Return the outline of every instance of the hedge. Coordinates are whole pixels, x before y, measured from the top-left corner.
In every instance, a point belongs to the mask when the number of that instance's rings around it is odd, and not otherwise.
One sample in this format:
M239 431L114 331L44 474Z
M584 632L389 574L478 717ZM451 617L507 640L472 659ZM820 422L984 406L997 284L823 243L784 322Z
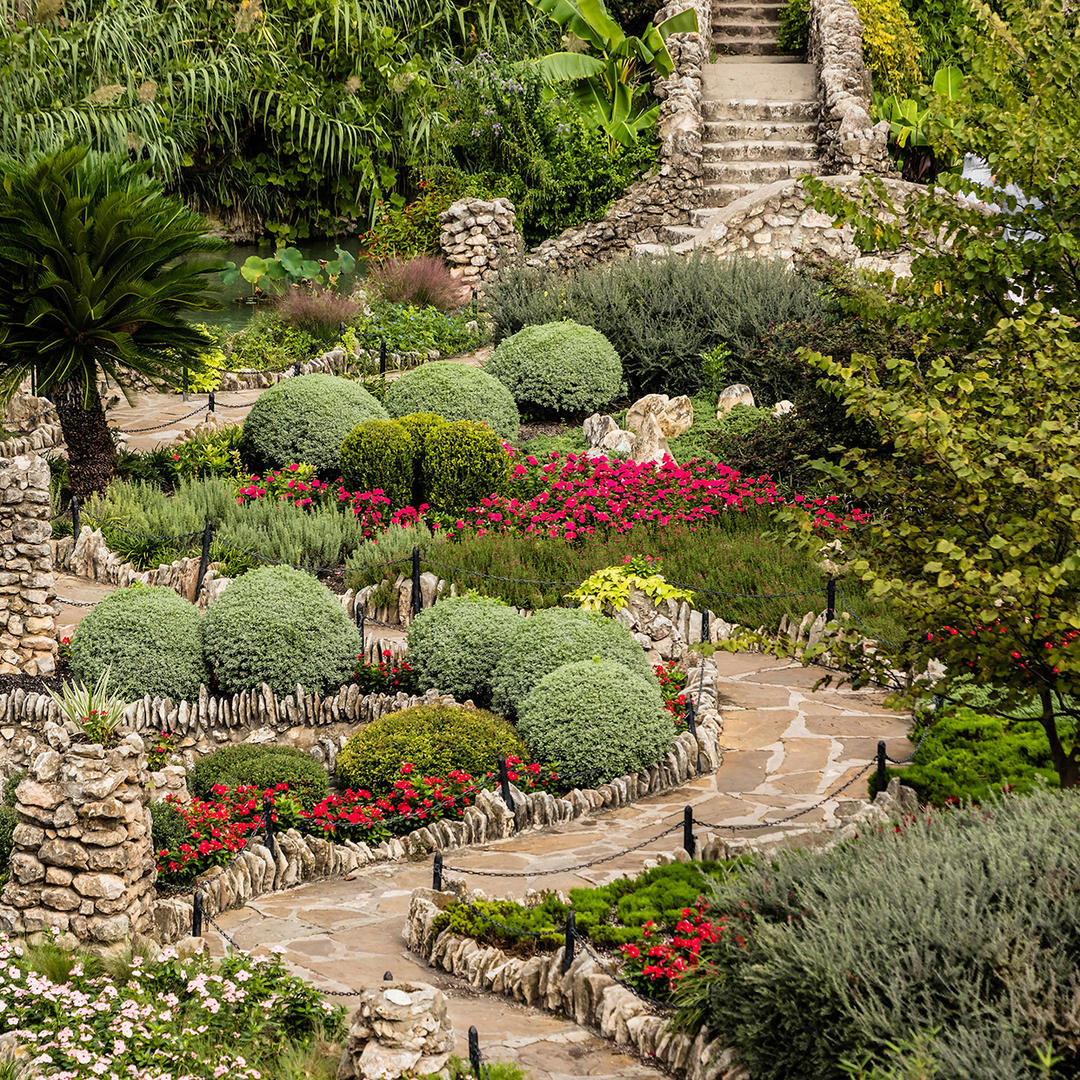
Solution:
M191 774L189 783L194 794L205 799L214 799L214 787L219 785L232 790L240 786L251 787L264 791L283 783L288 784L289 791L307 810L327 796L329 783L328 776L322 765L306 752L293 747L244 743L221 748L199 759Z
M349 491L362 492L381 490L390 500L391 511L412 505L417 453L417 444L404 426L394 421L370 420L356 426L340 445L342 482Z

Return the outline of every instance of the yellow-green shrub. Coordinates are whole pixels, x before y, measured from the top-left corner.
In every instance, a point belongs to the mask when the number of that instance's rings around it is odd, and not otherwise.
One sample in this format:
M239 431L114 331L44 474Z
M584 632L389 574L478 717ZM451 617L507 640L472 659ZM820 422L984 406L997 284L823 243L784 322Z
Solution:
M413 482L417 451L416 443L404 426L394 421L370 420L356 426L343 441L341 447L341 470L344 484L349 491L370 491L381 489L389 500L393 510L410 505L413 497Z
M863 43L864 59L873 77L874 89L882 94L897 94L908 96L921 82L920 58L924 47L915 25L898 0L852 0L863 23Z
M474 421L457 421L433 430L426 439L424 446L424 477L427 499L433 511L450 515L460 514L468 507L477 506L483 498L503 489L510 477L510 458L503 447L502 440L494 431Z

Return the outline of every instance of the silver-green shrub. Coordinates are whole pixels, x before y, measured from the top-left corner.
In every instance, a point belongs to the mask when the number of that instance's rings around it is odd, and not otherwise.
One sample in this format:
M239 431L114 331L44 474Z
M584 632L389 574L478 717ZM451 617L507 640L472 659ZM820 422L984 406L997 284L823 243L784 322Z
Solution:
M655 677L631 671L616 661L593 658L565 664L544 676L533 688L520 707L516 725L526 741L533 759L556 765L578 785L601 783L655 764L667 751L676 735L671 715L664 710L659 684Z
M397 418L412 414L435 414L451 421L470 420L486 424L503 439L516 439L521 421L514 400L508 388L485 370L461 363L440 361L425 364L406 372L389 386L383 402L391 417Z
M296 462L311 464L324 477L334 479L340 473L340 444L358 423L374 419L388 420L387 412L368 391L347 379L326 374L310 374L286 379L263 392L257 399L244 422L240 450L243 461L254 470L263 471Z
M629 671L651 678L653 673L643 650L626 629L613 619L578 609L550 608L538 612L524 622L506 649L495 670L492 681L493 708L504 715L514 716L534 686L546 675L569 662L595 657L618 662Z
M283 565L253 570L234 581L208 609L204 625L204 653L222 692L233 693L267 684L278 695L294 692L298 683L311 693L335 691L352 677L360 650L359 632L334 595L314 577Z
M203 618L196 607L168 588L135 585L116 591L97 603L80 624L72 640L70 662L75 678L88 685L95 684L106 668L110 668L110 683L115 690L130 699L146 695L168 697L176 701L197 699L201 683L209 683L209 674L203 658Z
M622 386L622 364L612 344L598 330L572 322L554 322L541 325L528 326L498 344L485 370L506 385L519 406L533 413L572 415L594 412L608 405L618 397Z
M408 632L408 658L417 674L421 689L435 688L453 694L460 702L470 698L477 704L486 705L491 701L493 675L496 665L525 620L512 608L496 600L457 597L444 599L417 615Z

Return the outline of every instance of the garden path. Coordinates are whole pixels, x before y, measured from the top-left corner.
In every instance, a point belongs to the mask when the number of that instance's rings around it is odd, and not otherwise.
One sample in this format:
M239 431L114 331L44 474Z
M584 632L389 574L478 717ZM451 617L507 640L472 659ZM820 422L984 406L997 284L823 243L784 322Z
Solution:
M529 888L561 888L604 883L641 867L645 859L677 846L678 834L595 867L538 877L534 873L603 857L645 840L681 818L682 808L689 803L702 821L764 826L739 835L777 831L768 824L800 808L817 807L794 824L834 820L836 801L819 802L857 776L843 798L866 796L861 770L870 761L879 739L886 739L893 757L907 754L908 717L886 708L879 690L812 689L824 672L761 654L718 655L725 753L722 769L680 789L603 816L568 823L557 831L525 833L487 846L447 854L447 865L523 873L519 878L466 878L492 896L520 896ZM642 1079L656 1072L574 1023L497 997L476 995L465 983L428 968L405 950L401 936L412 888L431 884L430 862L375 866L344 878L319 882L256 899L243 909L222 914L217 920L243 949L279 945L297 972L323 987L340 991L378 981L387 970L400 979L421 979L445 990L461 1053L469 1024L477 1026L486 1059L518 1061L534 1080L568 1080L575 1077Z

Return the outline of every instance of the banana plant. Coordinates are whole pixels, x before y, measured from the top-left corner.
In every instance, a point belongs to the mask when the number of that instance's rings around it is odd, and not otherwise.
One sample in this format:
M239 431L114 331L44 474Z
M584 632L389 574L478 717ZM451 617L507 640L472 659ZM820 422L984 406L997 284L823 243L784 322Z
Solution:
M356 260L349 252L338 246L333 260L319 260L307 259L297 248L287 248L277 251L273 257L250 256L239 266L234 262L226 262L222 275L223 283L228 287L242 278L252 285L252 295L256 296L263 281L268 282L294 284L306 281L315 286L321 286L333 282L342 273L351 273L355 268Z
M935 172L944 164L936 159L933 128L951 127L951 120L946 112L948 103L959 100L963 92L964 76L959 68L948 66L940 69L935 73L930 94L924 95L925 105L913 99L903 99L891 94L880 102L877 111L881 118L888 120L890 125L890 139L903 153L905 178L917 181L927 178L932 168Z
M592 52L562 51L548 54L539 61L538 68L547 83L571 82L575 84L571 92L571 100L584 121L590 126L602 128L613 143L632 147L640 134L655 122L659 107L644 108L637 99L645 75L667 77L674 69L674 63L665 43L671 34L696 32L698 28L696 12L689 8L656 25L650 23L640 37L627 35L607 11L602 0L533 0L534 5L567 33L579 39L591 48Z

